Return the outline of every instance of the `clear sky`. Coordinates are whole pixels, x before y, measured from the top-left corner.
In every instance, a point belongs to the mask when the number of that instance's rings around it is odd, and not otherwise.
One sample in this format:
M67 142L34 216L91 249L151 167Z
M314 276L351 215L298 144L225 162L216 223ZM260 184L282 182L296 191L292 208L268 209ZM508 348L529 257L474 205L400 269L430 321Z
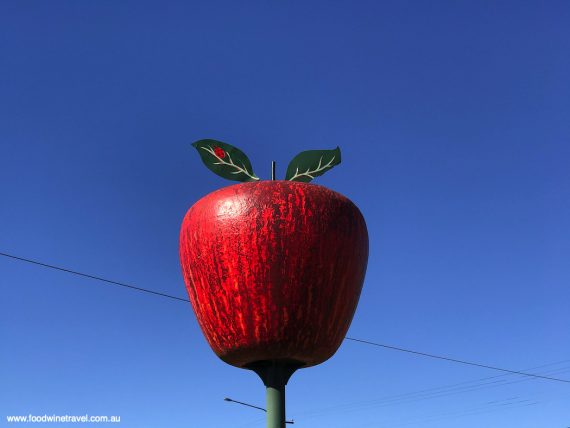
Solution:
M276 160L278 178L294 154L309 149L342 148L343 163L315 181L346 195L359 206L368 223L370 238L369 270L349 336L503 367L570 379L570 199L570 3L566 1L316 1L312 2L226 1L13 1L0 4L0 250L186 298L178 260L178 232L185 211L202 196L229 183L206 170L190 143L201 138L215 138L240 147L248 154L258 175L269 179L271 160ZM253 373L224 365L208 348L189 305L84 279L0 257L0 416L38 414L121 415L124 428L264 427L262 412L221 401L226 396L264 406L264 387ZM346 341L326 364L296 373L288 387L288 415L301 427L357 428L410 426L439 427L566 428L570 423L570 384L511 376L480 380L500 373ZM442 386L436 391L399 396Z

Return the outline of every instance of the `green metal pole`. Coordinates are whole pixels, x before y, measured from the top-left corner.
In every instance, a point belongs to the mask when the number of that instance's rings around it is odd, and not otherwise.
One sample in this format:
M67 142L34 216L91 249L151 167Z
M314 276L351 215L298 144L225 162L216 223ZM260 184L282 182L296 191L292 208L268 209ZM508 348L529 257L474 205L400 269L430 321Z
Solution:
M251 364L245 367L256 372L263 382L266 388L266 401L267 423L267 428L285 428L286 424L285 399L285 387L292 374L303 365L295 362L263 361L259 361Z
M285 428L286 415L285 414L285 384L268 386L267 386L266 390L267 424L267 428Z

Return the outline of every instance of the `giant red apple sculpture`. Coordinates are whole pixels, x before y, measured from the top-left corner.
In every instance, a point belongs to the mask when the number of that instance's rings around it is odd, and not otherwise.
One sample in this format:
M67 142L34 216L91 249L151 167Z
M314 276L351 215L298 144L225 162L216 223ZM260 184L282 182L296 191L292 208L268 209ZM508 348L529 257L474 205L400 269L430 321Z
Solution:
M320 175L340 162L340 149L303 152L294 159L288 168L287 181L258 181L246 156L236 148L214 140L202 140L194 144L207 166L219 175L248 182L223 188L203 197L189 209L183 221L180 237L180 254L183 273L191 303L202 330L213 351L225 362L238 367L253 368L265 363L288 365L295 367L316 365L330 358L339 347L348 329L357 305L365 274L368 252L368 237L365 222L358 208L346 197L325 187L308 183L313 177Z

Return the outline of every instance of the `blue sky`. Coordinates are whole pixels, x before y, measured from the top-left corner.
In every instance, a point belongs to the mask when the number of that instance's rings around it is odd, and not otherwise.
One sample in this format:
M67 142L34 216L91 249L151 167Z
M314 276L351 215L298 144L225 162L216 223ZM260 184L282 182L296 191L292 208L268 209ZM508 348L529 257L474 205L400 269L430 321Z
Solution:
M307 149L342 148L343 164L314 181L345 194L359 206L368 223L370 238L369 270L349 336L504 367L570 379L569 302L570 263L570 142L570 3L562 1L476 2L364 1L296 2L4 1L0 13L0 251L34 259L185 297L178 259L178 231L185 212L198 198L229 183L205 169L190 143L201 138L215 138L237 146L248 154L258 175L269 179L271 160L276 160L278 178L294 154ZM1 307L0 416L16 414L67 414L122 415L121 427L264 427L263 413L221 401L226 396L264 406L264 387L252 373L224 365L208 348L188 305L21 263L0 256ZM297 372L288 386L288 414L301 427L448 427L559 428L569 426L570 384L510 377L481 380L499 373L345 341L336 356L321 366ZM426 393L396 396L467 381L477 381Z

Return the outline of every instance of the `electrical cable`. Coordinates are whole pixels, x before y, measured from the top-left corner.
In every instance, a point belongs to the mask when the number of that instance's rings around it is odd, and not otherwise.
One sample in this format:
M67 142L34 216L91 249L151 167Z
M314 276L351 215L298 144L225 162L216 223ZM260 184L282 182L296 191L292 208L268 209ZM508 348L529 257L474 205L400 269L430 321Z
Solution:
M26 258L21 257L6 253L0 252L0 256L2 256L29 263L48 268L72 274L100 281L106 283L127 288L176 300L187 302L190 300L175 296L143 288L112 280L107 279L97 276L80 272L73 270L49 264Z
M350 337L344 339L356 342L412 354L436 359L493 370L507 373L553 381L566 383L570 383L570 380L551 377L501 368L499 367L452 358L408 349ZM122 282L111 280L98 276L84 273L31 259L13 255L8 253L0 252L1 256L43 267L52 269L79 276L122 287L179 301L188 302L190 301L187 299L156 291L131 285Z
M344 403L325 407L311 411L298 413L298 416L302 416L304 421L324 414L339 413L346 413L381 407L385 407L394 405L411 404L421 401L445 397L454 396L458 394L467 393L479 390L505 386L522 382L536 380L532 378L526 377L508 382L504 380L495 381L457 387L459 385L477 382L481 380L507 376L516 376L511 374L505 374L499 376L464 382L412 392L390 396L369 400ZM570 367L564 367L557 369L548 371L547 373L565 373L570 371ZM553 363L544 366L559 364Z
M443 356L397 347L355 338L345 337L346 340L357 342L380 347L427 357L437 359L478 367L519 375L566 383L570 383L570 380L555 378L529 373L506 369L488 365Z

